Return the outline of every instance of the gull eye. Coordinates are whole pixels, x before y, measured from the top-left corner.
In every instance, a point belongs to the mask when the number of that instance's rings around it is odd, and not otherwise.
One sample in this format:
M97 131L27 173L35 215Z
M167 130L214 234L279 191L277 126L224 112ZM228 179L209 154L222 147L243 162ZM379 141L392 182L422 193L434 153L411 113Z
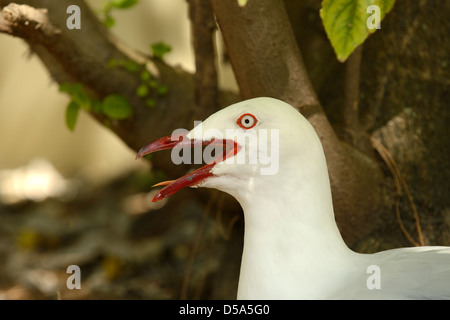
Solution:
M245 129L249 129L252 128L257 124L257 120L256 117L251 114L247 113L239 117L238 121L237 119L237 123L241 128Z

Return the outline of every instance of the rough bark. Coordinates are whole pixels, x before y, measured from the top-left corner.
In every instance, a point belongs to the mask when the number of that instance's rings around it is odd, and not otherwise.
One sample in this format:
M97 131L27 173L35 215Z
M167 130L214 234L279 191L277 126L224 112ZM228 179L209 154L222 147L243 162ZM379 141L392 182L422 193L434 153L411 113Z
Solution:
M216 28L213 11L209 0L189 0L189 14L191 22L192 39L195 56L195 64L196 68L195 75L195 97L197 105L201 110L209 107L217 105L218 83L216 65L216 57L214 39L214 32Z
M381 23L381 29L365 41L359 70L350 66L351 61L341 65L337 60L317 14L321 2L312 0L301 1L285 0L290 20L312 82L328 118L341 138L353 142L366 153L367 146L358 142L367 143L367 137L372 136L379 140L390 153L407 184L419 214L426 244L449 245L449 205L448 190L450 175L448 164L449 137L448 128L449 111L448 104L450 70L448 62L449 39L446 35L450 32L450 26L446 21L450 7L448 1L397 1L393 9ZM383 226L359 245L357 250L372 251L411 245L400 230L393 205L383 212ZM384 176L382 186L387 202L400 202L401 219L415 240L418 240L412 206L403 190L400 194L393 188L395 179L379 157ZM346 125L346 114L344 106L351 105L344 94L347 77L356 78L355 71L360 73L357 121L361 127L358 134Z
M327 118L312 86L284 6L282 1L265 0L259 1L249 1L245 7L241 7L235 2L212 0L213 6L243 98L250 98L260 96L269 96L278 98L291 104L307 117L318 133L323 145L327 159L332 186L335 211L339 225L346 241L351 244L363 234L367 234L379 225L380 221L377 217L381 209L385 209L377 183L382 177L380 169L375 161L339 139ZM365 223L369 218L375 222L370 224Z

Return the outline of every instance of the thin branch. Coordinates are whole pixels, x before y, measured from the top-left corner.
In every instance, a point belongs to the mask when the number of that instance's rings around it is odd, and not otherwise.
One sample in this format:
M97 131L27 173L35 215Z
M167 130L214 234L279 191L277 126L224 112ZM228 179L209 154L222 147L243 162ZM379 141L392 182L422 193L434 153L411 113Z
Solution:
M214 32L216 28L211 4L209 0L189 0L189 14L191 22L192 37L195 56L195 60L196 72L194 77L195 81L195 99L198 106L202 109L217 105L217 99L218 87L215 55Z
M400 195L403 186L403 188L407 197L414 215L419 242L416 242L410 234L406 229L403 223L400 215L399 204L399 200L398 196L395 203L396 207L396 217L400 227L406 238L415 246L423 246L425 245L419 217L418 213L411 194L408 187L395 162L388 150L379 142L374 138L370 136L370 140L373 146L377 151L383 159L391 172L394 178L397 193Z
M345 102L343 110L343 115L345 128L346 138L351 144L366 154L370 153L372 149L364 135L359 113L360 78L362 58L363 44L357 47L347 60L345 67L345 84L344 88L345 98Z
M291 104L306 116L323 112L309 78L288 17L283 1L279 0L268 0L250 1L242 8L237 1L212 0L213 7L227 50L241 93L242 97L246 99L262 96L268 96L278 98Z
M351 128L351 130L356 132L360 130L359 113L359 103L360 81L360 68L362 57L362 45L361 45L355 49L355 50L350 56L346 63L345 80L345 94L344 117L345 126Z
M362 125L365 132L372 130L375 125L378 118L382 109L382 105L385 98L385 94L387 87L388 80L392 77L392 73L394 70L394 65L389 59L384 66L384 72L378 76L377 82L377 86L373 90L373 98L369 106L369 111L362 120Z

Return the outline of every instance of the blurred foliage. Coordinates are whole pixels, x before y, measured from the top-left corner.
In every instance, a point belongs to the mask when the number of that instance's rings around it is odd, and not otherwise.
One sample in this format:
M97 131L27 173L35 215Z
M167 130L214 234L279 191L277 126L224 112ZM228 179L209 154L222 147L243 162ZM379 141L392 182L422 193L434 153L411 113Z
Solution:
M121 120L126 119L130 117L132 113L132 109L130 104L126 98L121 95L117 94L113 94L108 96L103 99L102 104L102 109L103 113L109 117L109 118L117 120Z
M161 83L151 75L150 71L148 71L145 64L140 65L135 62L131 60L119 59L112 59L108 62L108 66L111 68L117 67L126 69L128 72L136 74L139 72L140 84L136 90L136 95L144 100L145 106L152 108L156 106L156 96L163 96L167 94L169 90L169 88ZM163 54L161 49L160 56L162 59Z
M137 4L139 0L110 0L103 5L102 13L104 17L103 20L104 25L108 28L112 28L115 24L115 20L112 16L112 11L115 9L127 9L132 7Z
M62 83L59 88L59 92L64 92L70 95L71 99L67 106L66 113L66 125L72 132L75 128L80 108L96 113L101 113L114 120L122 120L131 117L132 113L131 105L125 97L119 94L108 95L101 101L91 98L81 83Z
M155 58L160 59L162 60L165 54L169 53L171 50L171 46L170 46L162 41L157 43L151 44L150 48L152 53Z
M102 265L102 269L105 275L108 280L114 280L118 278L123 273L124 267L124 263L122 259L118 257L114 256L107 256L103 258L101 265Z
M79 111L79 107L78 104L73 101L70 101L67 107L66 112L66 124L70 131L73 131L75 127L78 116Z

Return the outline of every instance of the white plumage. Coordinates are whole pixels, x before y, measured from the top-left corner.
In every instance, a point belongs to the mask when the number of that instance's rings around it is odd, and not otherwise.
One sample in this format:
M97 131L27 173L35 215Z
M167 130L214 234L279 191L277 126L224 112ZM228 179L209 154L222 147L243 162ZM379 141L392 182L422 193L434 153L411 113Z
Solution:
M222 132L224 138L227 130L234 129L247 132L238 121L243 115L250 114L257 120L253 128L260 139L261 129L269 130L276 129L279 134L278 142L269 138L268 145L272 146L272 152L278 152L279 162L276 174L262 175L260 169L268 164L256 163L231 164L222 161L210 166L206 176L197 175L200 179L195 183L177 186L169 195L184 186L196 186L214 188L227 192L238 200L244 211L245 223L244 246L237 299L431 299L450 298L450 247L424 247L395 249L372 254L358 254L349 249L343 241L335 221L327 165L320 141L313 128L305 118L290 105L272 98L256 98L232 105L212 115L189 133L186 138L196 141L201 140L205 143L215 137L207 132ZM157 147L144 149L138 156L161 149ZM251 148L242 148L239 152L250 152Z

